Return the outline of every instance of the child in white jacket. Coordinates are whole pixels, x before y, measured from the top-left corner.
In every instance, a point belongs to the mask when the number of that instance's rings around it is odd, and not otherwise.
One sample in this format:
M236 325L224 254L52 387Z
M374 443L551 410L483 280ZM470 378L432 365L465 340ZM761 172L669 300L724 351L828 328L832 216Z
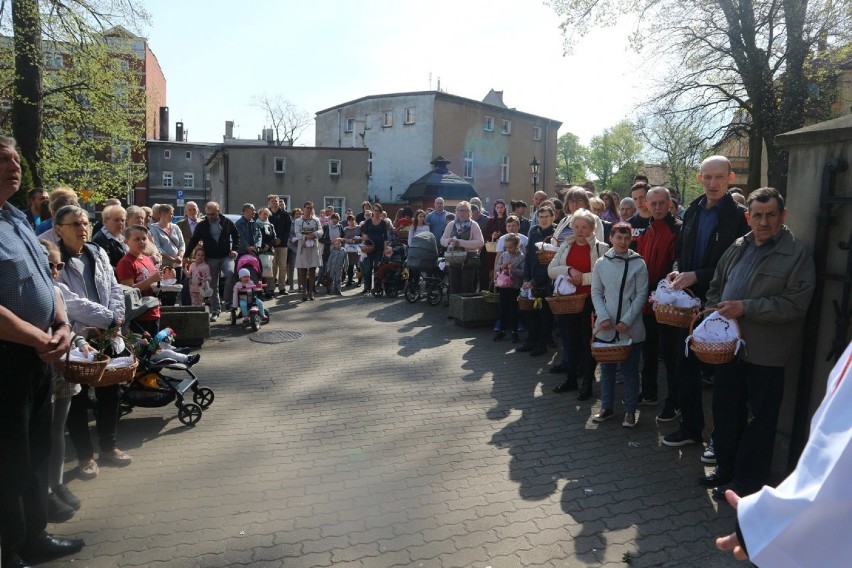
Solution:
M610 237L613 248L596 261L593 269L591 295L597 318L595 326L595 341L606 342L632 340L629 358L623 363L605 363L601 365L601 410L592 420L598 423L603 422L614 416L615 382L616 369L620 367L624 381L624 399L625 415L622 426L633 428L636 424L636 408L638 401L640 381L638 366L645 337L645 331L641 315L648 295L648 271L643 259L629 248L632 237L632 227L627 223L621 222L613 225Z

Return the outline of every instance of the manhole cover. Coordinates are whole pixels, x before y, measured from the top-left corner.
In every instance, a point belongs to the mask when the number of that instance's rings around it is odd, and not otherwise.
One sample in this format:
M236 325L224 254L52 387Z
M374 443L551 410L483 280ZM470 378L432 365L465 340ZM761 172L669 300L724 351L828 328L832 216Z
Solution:
M282 330L275 330L277 331L262 332L251 335L249 340L256 342L267 344L275 344L298 341L304 337L302 333L294 331Z

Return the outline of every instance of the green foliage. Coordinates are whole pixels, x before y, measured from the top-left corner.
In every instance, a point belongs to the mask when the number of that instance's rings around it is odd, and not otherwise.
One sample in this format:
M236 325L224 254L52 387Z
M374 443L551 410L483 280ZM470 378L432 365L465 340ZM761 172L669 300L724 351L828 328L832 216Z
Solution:
M642 164L639 158L642 150L642 143L635 131L634 125L624 119L613 127L607 129L601 134L592 138L589 148L587 167L597 178L596 185L598 190L613 189L621 191L630 186L633 176Z
M557 179L567 184L578 184L583 182L587 177L585 164L588 157L588 149L581 144L577 136L569 132L559 137L557 144Z

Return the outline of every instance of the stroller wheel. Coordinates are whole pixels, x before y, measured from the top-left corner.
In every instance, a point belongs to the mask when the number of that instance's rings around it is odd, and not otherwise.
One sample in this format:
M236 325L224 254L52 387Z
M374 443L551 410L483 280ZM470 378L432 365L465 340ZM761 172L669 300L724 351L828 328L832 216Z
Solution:
M395 298L399 296L399 290L395 285L391 285L386 288L386 294L388 297Z
M199 405L192 403L186 403L180 407L178 414L178 418L184 425L191 426L198 422L201 418L202 414L202 409Z
M203 410L208 409L212 404L215 398L214 391L207 387L202 387L193 393L193 401Z
M419 283L414 283L411 281L409 281L405 288L405 297L408 302L413 304L417 302L420 298L420 288Z
M371 292L374 297L378 298L382 296L383 292L382 288L380 287L374 287Z
M432 286L427 289L427 302L432 306L436 306L440 304L443 296L443 292L440 286Z

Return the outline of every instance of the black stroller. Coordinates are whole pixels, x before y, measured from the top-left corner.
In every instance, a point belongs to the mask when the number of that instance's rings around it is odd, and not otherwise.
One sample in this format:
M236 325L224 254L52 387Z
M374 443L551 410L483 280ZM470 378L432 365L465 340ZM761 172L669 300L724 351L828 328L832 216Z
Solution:
M191 426L200 420L204 411L212 404L215 396L212 389L199 386L198 378L188 365L168 359L162 359L155 362L151 360L160 344L174 334L170 328L166 328L156 335L138 358L139 365L136 374L130 383L122 387L121 398L121 416L131 412L134 407L163 407L173 402L178 409L178 418L184 425ZM191 389L193 402L186 402L185 397ZM179 372L184 376L176 376Z
M425 296L430 305L436 306L440 304L444 294L445 287L445 276L440 267L437 245L435 238L429 231L414 235L408 251L407 265L409 270L409 277L405 289L406 300L410 303L415 303Z
M407 277L407 271L405 270L406 250L406 245L395 241L391 246L392 254L389 262L383 259L376 269L372 291L372 294L376 297L380 297L384 293L386 296L395 298L399 296L400 292L404 289Z

